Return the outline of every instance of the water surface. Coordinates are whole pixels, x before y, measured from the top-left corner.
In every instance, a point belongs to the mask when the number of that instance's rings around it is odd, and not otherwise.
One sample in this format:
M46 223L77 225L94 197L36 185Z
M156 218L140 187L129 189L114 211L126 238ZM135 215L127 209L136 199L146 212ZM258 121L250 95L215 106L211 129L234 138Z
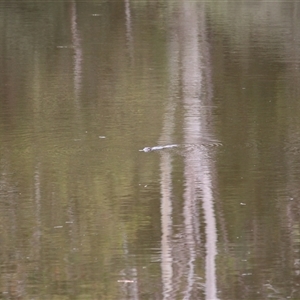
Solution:
M297 1L258 2L206 1L123 1L16 2L4 1L0 3L0 65L0 242L0 293L2 299L225 299L299 299L300 258L299 253L299 203L300 147L299 138L300 126L299 85L300 7ZM160 146L149 152L138 151L146 147ZM162 147L175 144L179 147Z

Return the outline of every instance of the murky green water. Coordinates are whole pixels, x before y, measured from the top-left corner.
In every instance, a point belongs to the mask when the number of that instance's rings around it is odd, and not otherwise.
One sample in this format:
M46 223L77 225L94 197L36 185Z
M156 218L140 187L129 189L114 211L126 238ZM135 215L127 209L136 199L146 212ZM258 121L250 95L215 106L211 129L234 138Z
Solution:
M1 1L0 6L0 222L0 299L203 299L209 300L300 299L300 187L300 87L300 6L298 1L204 1L48 1ZM148 147L173 145L177 146L151 151L138 151Z

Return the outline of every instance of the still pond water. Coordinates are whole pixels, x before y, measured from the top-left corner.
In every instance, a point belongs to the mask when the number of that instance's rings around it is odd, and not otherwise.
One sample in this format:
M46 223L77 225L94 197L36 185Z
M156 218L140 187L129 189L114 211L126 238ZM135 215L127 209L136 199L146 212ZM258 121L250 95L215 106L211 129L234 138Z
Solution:
M172 299L238 300L245 299L300 299L300 6L299 1L145 1L95 1L1 1L0 9L0 193L0 299ZM177 145L151 151L139 151L147 147Z

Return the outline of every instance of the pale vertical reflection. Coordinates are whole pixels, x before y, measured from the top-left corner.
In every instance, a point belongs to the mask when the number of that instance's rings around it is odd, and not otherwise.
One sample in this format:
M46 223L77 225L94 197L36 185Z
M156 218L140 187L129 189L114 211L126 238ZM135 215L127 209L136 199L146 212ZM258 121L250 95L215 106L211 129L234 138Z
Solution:
M217 299L216 271L215 261L217 253L217 241L216 222L213 203L212 186L212 179L210 175L210 170L207 170L207 176L203 176L203 207L206 224L206 231L205 229L206 237L206 262L205 266L206 270L206 299Z
M161 265L163 289L163 299L171 299L171 293L173 289L172 279L173 279L172 236L172 229L173 225L172 220L172 159L170 154L166 152L162 152L160 165L161 173L161 229L162 233L161 248ZM164 116L164 120L162 134L159 141L159 144L173 144L172 137L174 129L174 124L176 105L176 100L178 91L179 47L178 38L176 34L172 34L169 46L169 71L170 75L169 92L169 96Z
M173 275L172 264L172 243L171 239L172 235L172 207L171 198L172 194L171 165L171 158L170 154L166 153L161 155L161 162L160 166L161 170L161 225L162 234L161 247L161 268L162 272L163 294L163 299L170 299L170 293L172 290L172 279Z
M40 257L40 248L41 240L40 242L41 236L41 189L40 184L41 186L40 173L40 164L41 163L37 162L35 171L34 176L34 191L35 197L34 195L35 203L35 212L34 210L35 218L35 222L36 222L34 231L32 239L32 257L37 261Z
M128 236L124 235L123 242L123 246L124 260L126 261L126 265L125 269L120 272L122 279L118 280L122 293L123 296L125 297L120 299L127 299L138 300L139 298L138 279L138 275L137 268L135 267L131 267L131 261L130 263L128 244L127 237Z
M130 59L133 60L133 43L132 26L131 13L130 4L130 0L124 0L125 4L125 8L126 26L126 40L129 53Z
M199 99L201 87L201 73L198 42L198 31L197 8L195 3L185 2L182 7L181 26L183 36L182 51L182 68L183 98L185 110L184 123L184 134L185 143L200 145L200 139L201 125L199 113L201 104ZM193 217L198 208L197 203L199 196L197 186L198 183L196 178L201 174L201 167L199 164L199 158L196 151L187 153L185 160L185 174L186 184L184 196L184 228L185 244L187 245L186 254L187 284L184 293L184 299L191 299L192 290L195 285L195 276L196 242L195 244L196 233L195 228L200 227L199 220Z
M37 262L40 258L40 250L42 230L41 215L41 181L40 174L41 164L39 160L39 156L37 152L35 156L36 158L35 164L34 181L34 197L35 203L34 207L35 221L35 229L31 240L32 248L31 254ZM34 85L33 93L34 107L34 132L37 133L40 129L37 124L39 120L37 120L40 116L41 89L40 78L41 78L39 64L39 56L37 51L34 56L34 77L33 81Z
M213 166L205 148L198 148L202 150L195 150L188 152L185 158L185 173L186 185L184 197L185 201L184 206L184 226L188 257L186 262L187 264L187 285L184 292L184 299L192 299L193 288L196 286L195 266L195 262L197 250L197 237L199 234L200 221L197 213L199 209L198 205L199 199L202 199L203 212L205 220L206 261L205 266L205 291L206 299L217 299L216 276L215 262L217 242L216 225L213 202L213 184L212 180ZM202 59L207 57L208 50L205 43L205 25L203 13L204 9L199 7L196 2L188 2L182 2L182 11L180 24L182 32L182 70L183 98L185 111L184 120L184 139L186 144L192 144L201 145L201 139L207 135L212 136L210 127L208 127L210 115L207 107L211 99L208 99L207 86L205 86L204 73L209 71L209 64Z
M71 28L72 40L72 44L74 51L74 64L73 62L74 68L74 81L75 99L77 102L76 104L78 104L78 98L80 93L81 88L82 76L82 54L81 41L78 29L77 18L77 14L76 3L73 1L71 4Z

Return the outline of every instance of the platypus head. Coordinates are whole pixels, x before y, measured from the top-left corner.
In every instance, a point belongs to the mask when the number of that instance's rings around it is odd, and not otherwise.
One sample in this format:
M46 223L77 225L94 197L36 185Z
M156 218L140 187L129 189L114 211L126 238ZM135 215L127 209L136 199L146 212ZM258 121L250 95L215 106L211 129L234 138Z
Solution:
M146 152L150 152L152 150L151 147L146 147L141 150L138 151Z

